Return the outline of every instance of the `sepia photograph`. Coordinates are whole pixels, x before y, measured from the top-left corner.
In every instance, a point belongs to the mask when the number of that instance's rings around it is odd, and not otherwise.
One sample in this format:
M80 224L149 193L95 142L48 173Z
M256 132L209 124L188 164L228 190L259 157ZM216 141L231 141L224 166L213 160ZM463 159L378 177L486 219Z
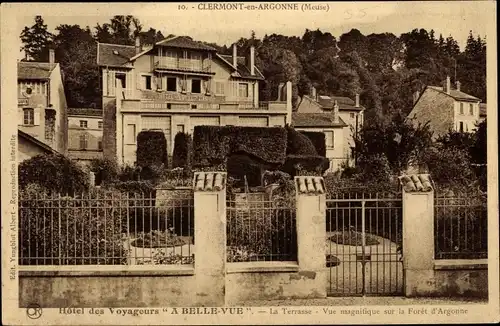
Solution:
M2 233L2 302L5 324L272 324L317 323L498 322L498 185L496 3L492 1L373 2L232 2L49 4L2 3L1 45Z

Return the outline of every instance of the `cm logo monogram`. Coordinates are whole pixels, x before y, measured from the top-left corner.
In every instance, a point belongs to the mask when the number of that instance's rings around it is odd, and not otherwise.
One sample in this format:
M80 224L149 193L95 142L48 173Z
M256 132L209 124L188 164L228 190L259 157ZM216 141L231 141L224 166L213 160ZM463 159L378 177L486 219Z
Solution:
M37 304L29 304L27 308L26 307L26 312L27 316L31 319L37 319L41 317L42 315L42 308Z

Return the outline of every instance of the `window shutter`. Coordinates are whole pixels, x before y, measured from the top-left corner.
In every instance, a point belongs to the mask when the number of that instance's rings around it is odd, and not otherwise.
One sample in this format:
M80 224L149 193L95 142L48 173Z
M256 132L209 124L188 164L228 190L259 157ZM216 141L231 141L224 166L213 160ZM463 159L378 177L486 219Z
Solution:
M25 110L22 109L18 110L18 116L19 120L18 123L19 125L23 125L24 123L24 111Z
M108 83L107 81L108 89L108 95L109 95L113 96L115 93L115 80L114 75L115 75L113 71L108 71Z
M34 125L40 125L40 108L38 107L37 106L34 110Z
M103 91L103 95L107 95L108 93L108 71L103 69L102 82Z

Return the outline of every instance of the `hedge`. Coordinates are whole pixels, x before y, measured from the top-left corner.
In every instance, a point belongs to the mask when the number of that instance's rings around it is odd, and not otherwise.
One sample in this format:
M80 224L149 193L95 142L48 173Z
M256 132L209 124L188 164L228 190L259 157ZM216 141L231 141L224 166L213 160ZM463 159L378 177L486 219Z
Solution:
M175 168L179 167L186 168L190 167L192 162L192 138L188 133L178 132L174 139L174 147L172 161L172 167Z
M247 155L243 154L233 154L228 158L227 167L227 173L238 180L234 183L236 187L242 187L245 185L244 180L244 176L248 177L247 178L248 184L250 187L259 186L261 185L261 177L262 165L258 162Z
M288 155L285 163L279 169L291 175L292 177L297 175L306 173L321 176L328 169L329 165L329 160L324 157L316 155Z
M229 156L234 153L246 153L252 155L266 163L275 164L283 164L286 157L287 133L284 128L275 127L271 128L265 127L248 127L226 126L196 126L194 129L193 144L193 165L197 167L203 167L219 165L225 165Z
M297 131L291 127L287 126L286 128L287 134L287 142L286 155L303 155L314 156L318 155L314 146L312 142L308 137Z
M118 178L120 170L117 163L113 160L109 159L93 159L90 164L90 170L96 174L95 185L99 185L108 183L116 181Z
M40 186L47 190L63 194L69 194L80 193L87 190L90 185L89 174L74 161L60 154L42 154L31 158L20 163L18 167L18 178L19 186L22 190L29 184L35 184Z
M161 131L149 131L142 131L138 134L137 139L137 165L143 167L153 165L168 165L168 154L166 140L164 133Z
M300 131L302 134L309 138L309 139L315 147L317 154L321 156L326 157L326 147L325 134L322 132L301 131Z

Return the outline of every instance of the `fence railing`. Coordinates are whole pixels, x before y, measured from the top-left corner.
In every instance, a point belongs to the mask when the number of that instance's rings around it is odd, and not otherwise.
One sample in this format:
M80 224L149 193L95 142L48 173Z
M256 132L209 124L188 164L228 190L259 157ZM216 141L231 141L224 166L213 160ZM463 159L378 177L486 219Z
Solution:
M274 201L263 201L229 200L227 203L227 262L234 262L263 261L297 261L297 256L296 215L295 208L291 207L281 207Z
M465 194L450 196L436 194L434 206L435 212L435 259L476 259L487 258L487 245L488 241L487 228L488 221L487 214L487 204L485 196L477 195L469 195Z
M57 195L34 194L20 196L19 203L19 265L103 265L192 264L194 259L194 209L192 191L185 196L155 198L155 195L141 194L111 193L99 191L72 197Z

